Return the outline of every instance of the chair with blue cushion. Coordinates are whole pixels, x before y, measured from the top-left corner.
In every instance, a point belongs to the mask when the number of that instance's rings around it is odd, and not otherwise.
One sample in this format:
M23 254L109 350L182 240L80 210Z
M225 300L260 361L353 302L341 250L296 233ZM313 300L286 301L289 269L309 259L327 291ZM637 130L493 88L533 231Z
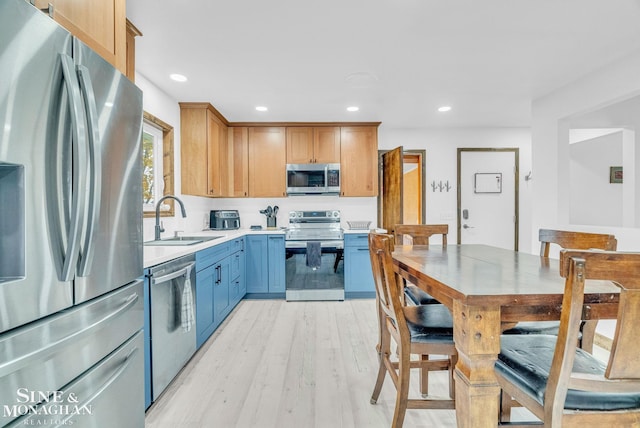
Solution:
M443 248L447 246L448 224L413 225L399 224L394 226L395 241L397 245L423 245L428 246L431 237L435 235L441 235ZM415 285L407 283L404 290L407 303L416 305L440 303L430 295Z
M453 321L448 308L441 304L413 306L407 306L402 302L403 284L401 278L394 272L392 256L394 237L387 234L369 233L369 247L372 269L376 291L376 301L379 324L379 339L377 350L380 365L371 399L372 405L377 402L387 372L396 387L396 400L392 427L397 428L402 427L406 409L451 409L455 407L453 383L453 371L457 357L453 337ZM449 370L449 398L428 397L421 399L409 399L410 368L418 368L422 371L431 370ZM440 359L429 359L411 360L410 354L446 356ZM397 361L392 360L391 344L392 340L397 345Z
M585 250L594 249L615 251L617 247L617 241L613 235L548 229L540 229L539 233L541 264L548 260L552 246L557 246L561 249L570 249ZM534 322L519 322L513 327L502 332L507 335L516 334L541 334L558 335L559 321L536 321ZM582 322L578 340L580 347L588 352L592 352L597 320ZM501 407L501 418L504 422L509 420L512 407L519 405L503 393Z
M558 246L562 249L571 249L582 250L597 249L602 250L615 251L617 247L617 241L614 235L545 229L539 229L540 252L540 256L546 260L549 256L550 250L553 244ZM559 325L558 321L544 321L540 322L520 322L514 327L503 332L503 334L557 334ZM581 348L589 352L592 352L597 321L584 322L580 332L579 340Z
M502 335L501 340L501 351L495 366L495 372L498 382L505 393L513 397L541 420L545 427L631 427L640 425L640 342L636 331L640 321L640 253L627 253L591 250L561 250L560 275L566 280L558 335ZM585 280L588 288L590 280L608 281L620 288L616 328L608 361L602 362L578 346L578 339L583 316ZM531 425L509 423L508 426L527 426Z

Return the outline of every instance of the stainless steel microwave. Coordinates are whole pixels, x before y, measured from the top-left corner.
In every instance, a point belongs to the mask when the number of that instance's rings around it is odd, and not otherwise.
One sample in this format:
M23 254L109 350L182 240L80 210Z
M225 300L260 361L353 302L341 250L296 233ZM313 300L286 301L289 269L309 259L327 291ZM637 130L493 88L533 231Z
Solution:
M287 164L286 172L287 176L287 195L338 195L340 192L340 163L331 163L329 164Z

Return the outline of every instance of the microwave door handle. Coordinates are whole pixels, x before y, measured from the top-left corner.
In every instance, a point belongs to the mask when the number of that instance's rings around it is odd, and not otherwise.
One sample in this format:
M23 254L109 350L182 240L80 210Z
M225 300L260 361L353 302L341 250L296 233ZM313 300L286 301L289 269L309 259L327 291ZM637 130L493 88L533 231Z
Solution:
M87 119L88 129L88 133L87 146L89 154L89 167L90 173L87 182L89 202L87 217L86 232L79 263L78 275L84 277L90 274L94 252L96 231L99 217L101 200L102 178L102 159L100 149L100 138L98 122L98 117L95 96L88 68L82 65L78 65L77 69L81 91L83 96Z
M63 78L69 99L69 106L71 113L72 137L72 192L70 216L70 226L68 234L66 253L63 257L59 280L64 281L69 281L73 279L75 267L79 256L84 214L86 186L86 167L87 163L85 117L78 81L73 60L70 56L61 52L60 56L63 74Z

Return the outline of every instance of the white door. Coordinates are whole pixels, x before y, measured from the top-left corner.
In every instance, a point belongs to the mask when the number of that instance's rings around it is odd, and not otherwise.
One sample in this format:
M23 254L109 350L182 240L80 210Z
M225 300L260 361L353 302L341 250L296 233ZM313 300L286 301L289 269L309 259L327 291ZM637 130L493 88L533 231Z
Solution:
M465 244L483 244L510 249L518 249L517 229L518 223L517 175L518 169L518 149L458 149L458 243Z

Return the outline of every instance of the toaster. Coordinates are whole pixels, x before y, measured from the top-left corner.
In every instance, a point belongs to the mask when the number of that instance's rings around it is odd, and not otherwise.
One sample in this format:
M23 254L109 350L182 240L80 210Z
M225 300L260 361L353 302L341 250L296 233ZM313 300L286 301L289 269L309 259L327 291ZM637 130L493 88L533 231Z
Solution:
M211 230L231 230L240 228L240 221L239 214L237 210L210 210L209 226Z

